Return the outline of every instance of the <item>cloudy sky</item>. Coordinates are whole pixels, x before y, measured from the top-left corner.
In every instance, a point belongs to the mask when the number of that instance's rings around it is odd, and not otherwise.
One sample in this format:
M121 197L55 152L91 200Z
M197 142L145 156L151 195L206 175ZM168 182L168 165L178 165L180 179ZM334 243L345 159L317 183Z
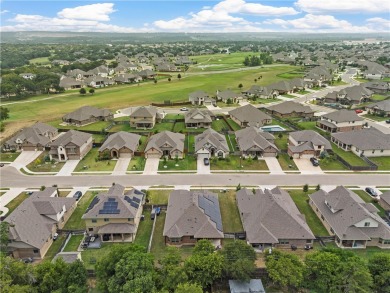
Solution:
M265 1L251 0L194 1L182 0L172 1L158 0L118 1L96 2L92 0L86 1L59 1L53 0L37 1L0 0L1 14L1 31L65 31L88 32L265 32L275 31L294 32L350 32L354 33L365 32L385 32L390 33L390 0L291 0L279 1L271 0Z

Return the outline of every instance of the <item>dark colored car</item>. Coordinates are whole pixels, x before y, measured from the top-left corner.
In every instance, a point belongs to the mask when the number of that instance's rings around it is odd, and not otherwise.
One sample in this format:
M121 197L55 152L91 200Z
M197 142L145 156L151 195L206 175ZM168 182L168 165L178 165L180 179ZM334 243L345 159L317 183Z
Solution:
M366 187L365 190L367 193L373 197L377 197L378 195L376 191L372 188L370 187Z
M387 124L390 124L390 119L389 119L385 121Z
M82 194L82 192L80 191L76 191L74 195L73 194L73 198L77 199L75 200L77 201L81 198Z
M204 165L208 166L210 163L210 162L208 158L204 158Z
M0 167L3 167L4 165L4 163L0 163Z
M313 166L319 166L319 162L316 158L312 157L311 159L310 157L310 160Z

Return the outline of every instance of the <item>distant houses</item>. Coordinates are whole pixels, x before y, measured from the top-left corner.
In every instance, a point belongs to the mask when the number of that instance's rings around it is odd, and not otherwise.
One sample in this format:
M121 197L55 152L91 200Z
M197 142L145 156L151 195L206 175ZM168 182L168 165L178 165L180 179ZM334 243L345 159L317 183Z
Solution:
M99 121L108 121L113 119L113 114L107 109L99 109L94 107L88 106L84 106L74 111L63 116L62 119L65 123L77 126L82 126L91 123Z

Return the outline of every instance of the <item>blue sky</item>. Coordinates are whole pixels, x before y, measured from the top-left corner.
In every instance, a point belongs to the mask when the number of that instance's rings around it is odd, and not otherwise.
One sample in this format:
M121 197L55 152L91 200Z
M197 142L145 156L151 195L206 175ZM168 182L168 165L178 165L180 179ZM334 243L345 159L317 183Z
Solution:
M147 0L139 1L61 1L50 0L44 1L34 1L0 0L1 10L1 31L38 31L121 32L266 32L274 31L293 32L316 32L320 33L331 32L385 32L390 33L390 1L386 0L291 0L283 1L233 0L205 1L190 1L186 0L174 1L151 1Z

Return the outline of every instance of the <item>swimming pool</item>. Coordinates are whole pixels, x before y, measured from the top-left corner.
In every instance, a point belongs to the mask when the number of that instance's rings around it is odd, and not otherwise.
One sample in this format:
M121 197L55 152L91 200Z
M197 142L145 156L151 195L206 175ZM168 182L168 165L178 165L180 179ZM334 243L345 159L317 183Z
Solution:
M266 126L260 127L260 129L266 132L279 132L287 130L285 129L279 125L270 125Z

